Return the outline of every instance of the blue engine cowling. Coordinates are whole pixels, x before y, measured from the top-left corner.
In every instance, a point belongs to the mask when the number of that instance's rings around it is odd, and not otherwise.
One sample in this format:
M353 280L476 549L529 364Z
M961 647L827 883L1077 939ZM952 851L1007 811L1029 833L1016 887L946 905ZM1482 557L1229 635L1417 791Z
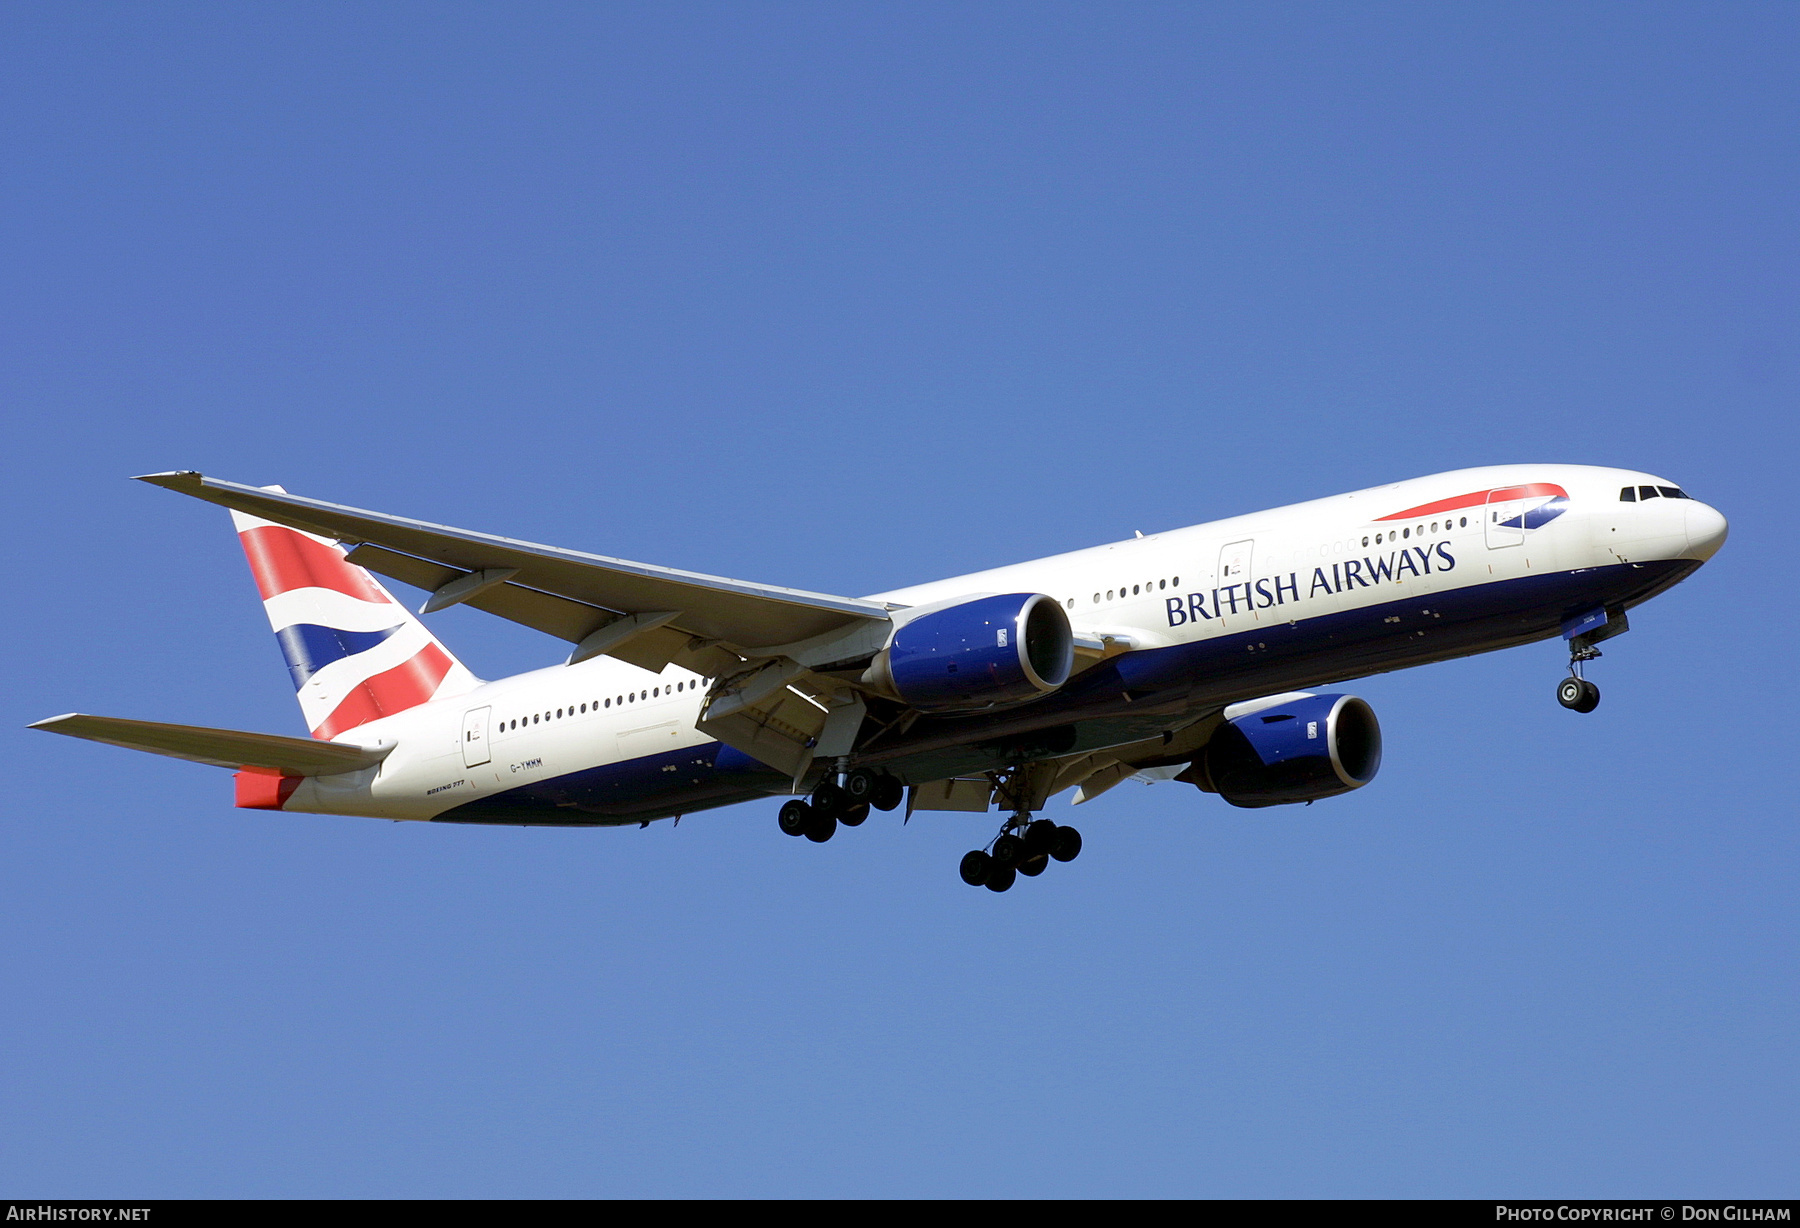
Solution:
M1219 794L1233 806L1252 808L1312 801L1358 789L1375 778L1381 762L1381 733L1372 708L1358 697L1339 694L1297 694L1226 720L1189 769L1178 778Z
M972 711L1026 701L1055 690L1067 680L1073 668L1073 636L1066 613L1056 600L1041 594L1007 594L981 597L919 615L901 625L872 665L868 679L917 709L936 712Z

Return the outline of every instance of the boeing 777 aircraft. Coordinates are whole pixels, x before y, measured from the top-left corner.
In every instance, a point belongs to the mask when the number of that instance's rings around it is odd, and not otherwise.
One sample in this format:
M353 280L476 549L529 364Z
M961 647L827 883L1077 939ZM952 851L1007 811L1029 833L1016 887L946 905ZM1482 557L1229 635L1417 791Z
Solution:
M1726 518L1660 476L1600 467L1531 464L1454 471L865 597L839 597L681 571L455 529L174 471L141 480L229 508L313 739L70 714L32 727L234 769L238 807L462 823L585 826L639 824L779 794L781 831L821 842L879 810L1001 811L994 838L962 859L962 879L997 892L1080 853L1080 834L1034 814L1064 789L1086 802L1128 777L1186 782L1242 808L1314 801L1368 785L1381 764L1381 731L1369 705L1352 695L1296 690L1559 636L1569 642L1571 671L1555 688L1564 708L1591 713L1600 693L1582 674L1601 642L1628 630L1627 611L1689 576L1725 542ZM478 680L371 572L426 590L421 615L462 602L572 643L565 663L494 682Z

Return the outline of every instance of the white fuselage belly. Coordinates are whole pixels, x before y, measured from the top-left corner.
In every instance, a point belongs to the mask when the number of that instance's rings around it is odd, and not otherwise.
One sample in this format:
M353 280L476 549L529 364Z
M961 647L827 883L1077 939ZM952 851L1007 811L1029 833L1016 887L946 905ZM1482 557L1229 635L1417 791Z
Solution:
M1696 540L1719 517L1691 499L1620 503L1621 486L1667 482L1635 471L1573 466L1497 466L1436 475L875 595L897 605L917 605L981 593L1042 592L1063 602L1077 635L1127 637L1133 652L1166 649L1278 626L1304 632L1307 621L1405 600L1428 612L1435 596L1535 576L1704 557L1715 544ZM717 746L694 727L705 693L697 675L673 666L656 675L607 657L498 680L452 700L430 703L358 728L344 739L364 745L392 741L396 750L377 768L344 776L308 778L283 809L406 819L431 819L481 798L584 771L656 757L669 786L665 814L720 803L702 800L687 808L679 800L685 761L674 753ZM1384 518L1475 490L1551 482L1567 491L1567 510L1539 529L1497 529L1500 512L1481 504L1396 521ZM483 709L486 750L465 754L467 714ZM1317 677L1342 677L1326 663Z

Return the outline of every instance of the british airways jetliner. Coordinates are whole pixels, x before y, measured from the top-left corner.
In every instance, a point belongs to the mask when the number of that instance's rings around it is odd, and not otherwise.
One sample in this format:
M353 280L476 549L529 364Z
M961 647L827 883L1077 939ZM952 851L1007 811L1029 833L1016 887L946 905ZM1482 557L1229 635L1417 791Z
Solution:
M994 838L962 859L963 880L999 892L1081 851L1075 828L1032 816L1064 789L1083 803L1128 777L1185 782L1241 808L1308 802L1366 786L1381 764L1381 732L1369 704L1351 695L1297 689L1562 636L1570 647L1570 672L1555 689L1564 708L1591 713L1600 693L1582 674L1601 642L1628 630L1627 611L1688 577L1726 540L1725 517L1661 477L1611 468L1524 464L1440 474L856 599L697 574L460 530L174 471L141 480L230 508L312 739L72 714L41 720L32 727L234 769L238 807L458 823L584 826L638 824L779 794L781 831L821 842L878 810L1000 811ZM478 680L371 572L426 590L422 615L462 602L572 643L566 663L495 682Z

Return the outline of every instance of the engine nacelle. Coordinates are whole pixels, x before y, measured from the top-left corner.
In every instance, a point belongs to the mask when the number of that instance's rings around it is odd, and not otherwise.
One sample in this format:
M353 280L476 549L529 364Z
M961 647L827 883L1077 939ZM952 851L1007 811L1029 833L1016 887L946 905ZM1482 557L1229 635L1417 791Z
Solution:
M1359 697L1339 694L1301 694L1278 697L1276 701L1227 719L1181 779L1218 794L1235 807L1253 808L1312 801L1358 789L1375 778L1381 762L1381 734L1373 709Z
M886 648L874 659L865 680L916 708L936 712L972 711L1029 700L1058 689L1069 678L1074 662L1072 630L1066 614L1058 601L1043 594L1006 594L980 597L917 615L896 629Z

